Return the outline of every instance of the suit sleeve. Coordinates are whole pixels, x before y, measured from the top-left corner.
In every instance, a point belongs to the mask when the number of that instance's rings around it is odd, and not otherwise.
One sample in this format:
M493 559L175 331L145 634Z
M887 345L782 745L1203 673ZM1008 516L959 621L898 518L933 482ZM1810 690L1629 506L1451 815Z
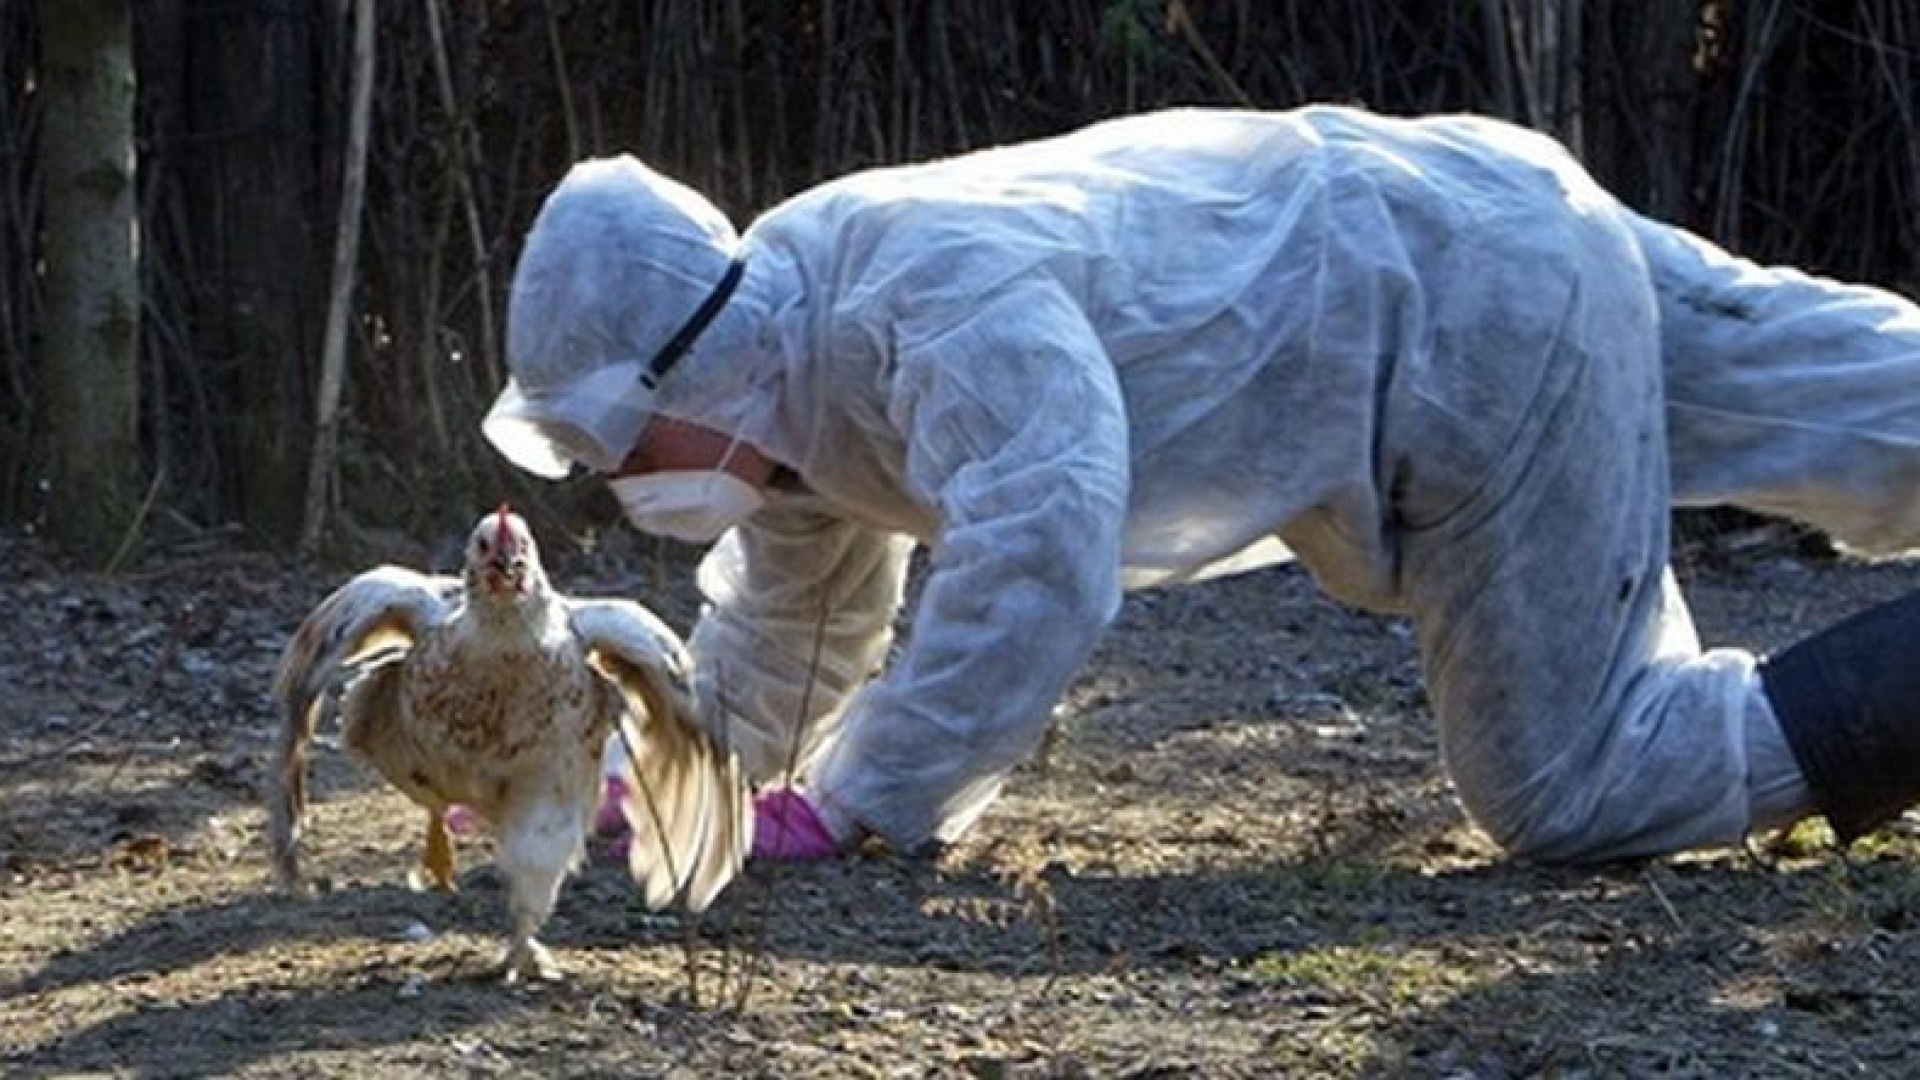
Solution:
M1124 407L1110 361L1077 307L1048 288L1006 292L959 325L900 345L889 415L908 443L907 475L918 497L936 507L942 524L907 642L887 672L853 697L838 737L826 747L812 781L829 816L849 817L906 850L959 835L993 799L1009 771L1034 750L1055 703L1119 609L1121 536L1128 491L1128 439Z
M727 535L703 560L697 576L707 605L688 643L695 660L694 689L703 717L724 717L725 729L751 781L758 784L792 778L832 730L844 700L878 669L893 638L893 621L901 599L912 540L795 507L770 507Z

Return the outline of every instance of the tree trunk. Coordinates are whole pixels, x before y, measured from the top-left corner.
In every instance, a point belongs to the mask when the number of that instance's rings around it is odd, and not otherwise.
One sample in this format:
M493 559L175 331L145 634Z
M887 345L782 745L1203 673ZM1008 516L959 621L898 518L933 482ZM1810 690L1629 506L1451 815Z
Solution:
M295 539L299 531L312 418L311 389L324 307L328 231L322 226L327 166L321 147L330 96L322 90L321 38L339 16L337 3L209 5L190 6L186 30L189 158L182 166L199 280L193 343L196 361L221 374L215 382L232 406L217 442L228 457L241 520L257 536L284 543Z
M1594 6L1594 55L1616 58L1612 63L1592 65L1596 74L1589 98L1594 124L1589 146L1594 162L1613 191L1636 208L1667 221L1697 225L1697 193L1706 186L1696 174L1702 153L1697 136L1707 104L1704 97L1710 72L1722 62L1712 42L1703 38L1707 31L1700 2L1643 3L1639 0L1607 0Z
M48 527L58 545L89 564L104 565L127 538L138 498L138 238L134 196L134 110L136 82L132 62L131 10L126 0L40 0L46 120L41 141L45 223L42 391L47 424Z
M0 519L23 514L36 502L24 493L34 490L29 465L43 428L37 392L35 330L38 324L39 286L34 268L38 261L38 173L37 136L39 61L37 17L31 4L0 4Z

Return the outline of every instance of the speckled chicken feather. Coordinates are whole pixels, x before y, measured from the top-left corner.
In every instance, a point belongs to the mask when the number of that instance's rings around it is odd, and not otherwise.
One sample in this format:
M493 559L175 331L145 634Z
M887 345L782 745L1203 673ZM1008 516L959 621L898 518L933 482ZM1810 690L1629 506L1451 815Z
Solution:
M309 745L336 686L345 742L351 752L429 812L425 869L443 888L454 886L444 814L452 803L470 805L491 823L513 913L508 973L551 975L551 964L532 935L549 915L560 883L579 858L600 791L602 750L613 731L627 740L631 872L649 904L658 908L676 899L702 910L737 871L750 847L752 808L735 756L700 724L688 687L688 658L680 639L644 606L627 600L567 598L550 588L526 523L505 508L475 524L462 577L430 576L391 566L365 572L334 591L303 621L283 654L273 689L284 719L269 796L269 829L275 875L284 886L298 886Z

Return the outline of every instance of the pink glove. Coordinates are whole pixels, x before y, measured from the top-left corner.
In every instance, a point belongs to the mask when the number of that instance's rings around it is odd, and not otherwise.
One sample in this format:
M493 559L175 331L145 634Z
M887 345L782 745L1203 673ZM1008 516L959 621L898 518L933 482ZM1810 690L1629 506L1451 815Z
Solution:
M618 776L609 776L605 779L602 799L597 809L592 828L593 835L610 840L610 849L623 857L631 836L622 806L629 786ZM450 804L445 813L445 821L452 834L464 836L485 832L489 826L486 820L470 807L463 804Z
M609 776L605 780L602 798L593 823L593 834L603 837L617 837L629 831L623 804L629 786L621 777Z
M447 807L444 816L446 826L452 834L460 836L476 835L487 831L488 824L484 817L465 804L452 804Z
M810 799L798 789L781 788L764 791L755 798L755 829L751 854L755 858L779 860L803 860L833 858L841 855L841 845L828 830Z
M606 840L605 852L609 858L624 860L633 837L622 806L629 787L621 777L609 776L605 779L602 799L593 821L593 834Z

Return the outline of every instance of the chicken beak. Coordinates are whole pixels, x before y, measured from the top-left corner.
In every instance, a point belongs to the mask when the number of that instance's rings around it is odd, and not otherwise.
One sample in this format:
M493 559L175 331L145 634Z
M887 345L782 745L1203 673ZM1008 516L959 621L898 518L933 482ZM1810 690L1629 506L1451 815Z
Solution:
M495 558L488 562L486 568L488 579L496 589L515 590L519 587L518 575L513 561L509 559Z
M487 564L488 574L497 587L517 592L526 590L526 560L515 546L507 545L499 548Z

